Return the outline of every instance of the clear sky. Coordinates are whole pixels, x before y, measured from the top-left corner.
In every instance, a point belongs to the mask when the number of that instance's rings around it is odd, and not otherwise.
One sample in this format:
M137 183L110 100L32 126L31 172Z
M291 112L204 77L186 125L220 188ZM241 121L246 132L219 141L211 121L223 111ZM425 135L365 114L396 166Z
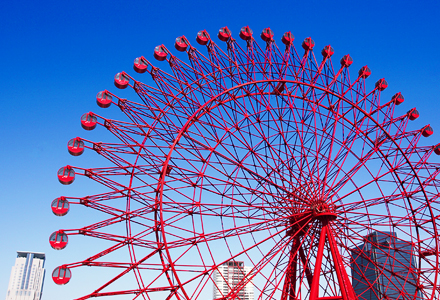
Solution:
M61 186L56 179L56 170L66 164L79 165L67 152L66 144L69 138L86 135L80 126L80 115L91 110L104 115L107 113L96 106L95 94L104 88L119 93L113 85L113 75L123 70L131 71L134 58L143 55L153 61L152 53L155 46L163 43L171 49L176 36L184 35L193 39L199 30L205 29L214 37L219 28L227 25L237 37L240 27L248 25L258 34L264 27L272 27L278 42L284 32L291 30L296 37L295 46L299 47L302 40L310 35L315 41L317 50L330 43L335 50L335 57L341 57L348 53L353 57L355 70L367 64L371 69L370 85L384 76L390 85L386 93L390 97L399 90L405 97L405 103L398 108L402 114L416 105L421 115L414 125L420 128L430 122L435 133L426 140L429 145L440 141L439 97L440 93L440 1L424 1L419 4L415 1L276 1L208 1L81 1L15 1L3 1L0 11L1 28L0 67L0 99L2 115L0 119L0 164L2 168L0 176L0 299L5 296L11 268L14 263L17 249L47 253L47 274L43 296L44 300L70 299L86 293L91 287L82 292L72 282L64 287L58 287L51 281L50 274L56 266L85 258L93 253L79 237L76 244L61 251L54 251L48 244L49 234L60 228L76 228L89 224L87 212L83 215L73 212L63 218L57 218L50 210L50 201L61 195L79 196L84 194L79 185ZM98 132L87 136L96 141L100 140ZM82 160L81 165L91 167L92 161Z

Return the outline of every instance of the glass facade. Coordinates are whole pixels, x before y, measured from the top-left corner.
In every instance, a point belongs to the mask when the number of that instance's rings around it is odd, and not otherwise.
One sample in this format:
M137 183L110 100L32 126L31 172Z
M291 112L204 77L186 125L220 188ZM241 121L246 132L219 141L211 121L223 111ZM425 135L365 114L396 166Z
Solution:
M407 241L399 240L396 233L390 232L375 232L365 237L365 242L358 247L351 250L352 254L351 263L353 286L355 292L359 300L398 299L421 299L420 291L417 291L417 267L411 243Z

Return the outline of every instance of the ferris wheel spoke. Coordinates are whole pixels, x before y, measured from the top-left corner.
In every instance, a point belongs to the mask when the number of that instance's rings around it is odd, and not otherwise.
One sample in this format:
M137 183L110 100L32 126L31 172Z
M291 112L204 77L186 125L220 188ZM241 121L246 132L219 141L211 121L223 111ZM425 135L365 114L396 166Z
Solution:
M266 231L271 229L278 230L285 230L284 228L280 229L280 225L278 220L271 221L264 220L251 224L238 226L229 228L223 228L219 231L207 233L199 232L195 232L194 230L182 228L174 225L175 221L170 224L164 224L164 230L167 235L171 236L174 240L167 243L168 247L171 248L195 245L199 243L206 243L210 241L223 240L239 237L242 235L246 236L263 231ZM183 231L187 234L189 238L178 238L183 235ZM274 236L281 233L277 230Z
M153 256L157 254L159 250L157 249L155 250L154 250L146 256L134 264L132 264L122 272L106 283L89 295L78 299L87 299L91 297L95 297L99 295L99 292L113 283L120 278L132 271L139 265ZM122 291L118 292L112 292L108 293L108 295L112 295L129 294L133 293L133 291Z
M221 158L230 162L235 165L240 167L241 169L245 169L243 164L241 162L240 164L240 159L238 158L235 160L231 160L230 156L231 157L237 156L233 154L235 153L229 152L228 151L228 156L223 155L219 153L217 152L219 151L214 151L213 154L220 157ZM251 173L257 175L257 172L246 169L246 171ZM257 176L259 177L257 178L262 179L262 176L260 175ZM205 148L209 149L211 147L207 146ZM225 176L230 176L227 174L225 174ZM214 163L210 162L211 165ZM220 159L216 159L219 160L220 162ZM263 162L261 163L264 163L264 159ZM280 159L279 159L280 161L282 160Z
M337 194L346 184L350 182L352 177L359 171L363 168L367 169L370 176L375 178L375 175L370 172L365 166L367 162L372 160L372 156L377 152L373 149L362 157L359 157L359 161L350 169L343 173L343 174L340 178L338 175L341 171L338 170L334 177L333 182L329 186L329 190L331 190L333 194ZM376 176L383 176L387 175L393 171L389 169L385 174L379 175ZM374 180L370 181L374 183Z
M218 189L223 186L229 186L229 191L231 186L236 190L243 199L242 204L249 204L249 201L245 200L246 196L244 195L256 194L260 195L264 197L272 195L269 191L265 190L261 191L255 188L251 188L244 184L245 182L249 183L249 180L260 183L264 182L261 176L254 178L247 175L248 171L253 175L258 175L254 172L246 169L246 172L243 172L243 165L242 168L234 168L234 172L233 174L224 174L225 179L221 181L218 177L203 175L205 176L199 176L202 174L199 173L191 175L192 171L187 171L188 175L184 176L189 176L197 179L197 183L194 184L192 180L188 180L187 186L199 186L211 193L224 196L240 203L240 200L232 195L231 193L230 197L228 191ZM243 177L238 177L239 172L245 176ZM222 169L217 171L221 174L223 173ZM212 189L210 190L207 189L208 185ZM192 201L190 197L187 201ZM234 177L232 176L235 172L236 175ZM170 184L170 188L172 181L166 185Z
M232 260L246 253L255 248L260 246L268 241L269 241L274 237L280 234L279 230L264 239L255 244L252 245L247 248L242 250L235 254L234 254L229 258L232 259ZM198 278L209 272L211 272L215 270L221 265L227 261L222 261L219 263L217 263L209 267L205 265L205 270L196 276L192 278L188 281L182 282L182 285L186 285L195 280L198 280ZM282 247L279 246L279 243L282 242L282 238L276 247L272 248L271 252L276 253L271 255L275 255L281 251ZM244 279L246 280L251 280L252 275L248 275L248 277ZM236 286L235 288L238 290Z
M267 143L268 145L268 140L265 144L265 147L262 147L260 151L264 149L268 149L269 153L264 155L266 155L270 154L272 156L272 160L276 162L278 162L278 164L283 164L283 160L280 156L281 153L280 150L272 148L270 146L266 148ZM257 152L252 156L256 158L260 161L259 165L267 165L266 159L265 159L259 155L255 155L259 152ZM276 170L277 166L276 165L273 167L271 172L275 172L279 174L279 170ZM255 128L260 131L261 134L264 134L264 132L260 124L260 128L256 127ZM254 151L251 147L250 151ZM284 153L282 153L282 155L287 155ZM276 157L274 156L272 155L276 155Z
M275 213L278 218L282 218L283 214L281 213L278 214L274 211L277 207L267 205L250 202L251 203L225 204L213 204L209 203L205 204L201 203L195 207L193 203L185 203L163 202L163 206L162 210L167 213L172 214L194 216L205 216L210 217L233 218L246 220L250 218L257 221L266 219L268 213ZM225 198L227 198L226 194Z
M365 206L382 205L386 203L388 205L395 205L399 201L405 200L407 197L411 197L420 191L410 191L410 189L402 190L399 188L397 188L387 196L382 193L382 197L369 199L363 199L363 203L351 203L349 202L341 204L341 207L346 207L345 211L349 212L356 208L360 205ZM356 189L339 198L340 201L354 193L359 193L363 188L367 187L371 184L376 184L382 181L386 183L390 181L385 179L387 175L395 173L395 170L389 170L383 174L378 177L373 179L359 187L356 187Z

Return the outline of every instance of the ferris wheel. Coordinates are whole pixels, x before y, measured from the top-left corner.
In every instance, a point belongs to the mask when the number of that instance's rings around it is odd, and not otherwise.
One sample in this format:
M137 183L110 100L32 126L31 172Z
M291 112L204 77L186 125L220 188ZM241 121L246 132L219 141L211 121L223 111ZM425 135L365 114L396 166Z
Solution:
M416 108L405 109L405 113L396 107L404 102L404 95L384 96L389 83L380 78L374 85L367 81L372 72L366 65L354 73L351 69L353 59L347 54L334 62L334 50L329 44L315 57L315 41L305 38L300 48L294 48L294 34L286 32L277 46L271 28L264 29L260 35L262 42L258 42L248 25L239 31L240 42L233 38L230 30L225 26L218 31L218 45L204 29L196 35L197 48L183 35L175 40L175 49L188 55L173 53L164 44L154 48L155 65L143 56L135 59L134 70L145 75L116 74L114 82L118 89L130 88L138 95L138 99L125 99L105 89L96 95L99 107L120 110L121 120L110 119L91 111L80 118L82 127L89 131L98 126L105 128L113 138L107 142L94 142L77 136L68 142L68 152L76 157L85 152L93 152L106 159L108 167L83 168L66 165L57 172L61 184L71 184L77 176L84 176L106 188L107 192L80 197L59 197L52 202L52 211L61 217L78 204L95 211L103 220L92 224L79 224L80 229L61 229L50 236L50 245L57 250L65 248L71 235L82 235L105 240L112 245L97 253L84 253L84 260L59 266L51 274L56 284L65 284L74 279L75 268L90 266L111 268L117 272L80 299L130 294L133 299L207 299L213 296L217 299L309 299L313 300L390 299L433 299L439 295L439 229L438 176L440 165L431 155L440 155L440 144L421 146L420 140L433 134L432 126L423 124L411 131L408 124L420 117ZM227 264L235 266L233 278L218 270ZM122 278L129 278L132 285L122 289L113 288ZM119 252L125 261L113 261ZM91 272L103 272L102 268L91 268Z

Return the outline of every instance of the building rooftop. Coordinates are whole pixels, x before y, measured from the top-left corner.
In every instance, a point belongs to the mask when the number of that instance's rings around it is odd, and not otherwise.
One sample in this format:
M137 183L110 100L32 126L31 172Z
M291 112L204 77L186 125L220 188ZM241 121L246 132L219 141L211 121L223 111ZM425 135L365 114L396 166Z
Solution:
M27 257L27 254L30 253L30 254L34 254L34 258L43 259L45 259L45 253L38 252L24 251L17 251L17 257Z

